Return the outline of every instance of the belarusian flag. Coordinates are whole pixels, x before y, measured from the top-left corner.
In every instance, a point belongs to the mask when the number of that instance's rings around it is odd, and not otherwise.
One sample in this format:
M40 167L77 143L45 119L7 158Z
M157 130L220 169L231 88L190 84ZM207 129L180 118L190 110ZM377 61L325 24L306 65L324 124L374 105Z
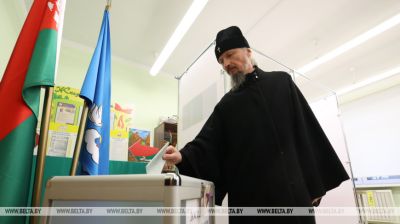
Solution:
M0 207L23 207L27 206L34 143L39 110L40 90L40 86L53 86L60 39L65 1L53 0L35 0L30 10L19 36L11 56L0 84ZM15 221L7 220L6 222L15 223Z

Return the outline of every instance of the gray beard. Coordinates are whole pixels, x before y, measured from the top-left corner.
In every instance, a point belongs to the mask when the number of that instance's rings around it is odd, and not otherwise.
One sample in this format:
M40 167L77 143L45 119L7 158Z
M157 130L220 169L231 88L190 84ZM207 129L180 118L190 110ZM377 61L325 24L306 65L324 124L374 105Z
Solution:
M231 77L231 82L232 90L234 91L236 90L242 85L246 78L246 74L240 72L234 75L229 76Z

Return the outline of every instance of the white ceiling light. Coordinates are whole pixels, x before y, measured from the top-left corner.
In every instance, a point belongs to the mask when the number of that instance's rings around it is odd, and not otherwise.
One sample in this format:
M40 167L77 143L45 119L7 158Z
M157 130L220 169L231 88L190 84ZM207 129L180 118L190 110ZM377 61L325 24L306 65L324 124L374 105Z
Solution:
M380 81L395 75L400 73L400 66L395 68L394 68L384 72L378 75L367 79L355 84L345 88L341 89L335 93L338 95L343 95L350 92L360 88L366 86L375 82Z
M208 1L209 0L193 0L193 2L181 21L170 38L159 56L156 61L153 65L149 73L154 76L159 72L167 60L181 40L195 20L203 9Z
M336 57L357 46L372 38L393 27L400 23L400 14L397 15L387 20L375 27L344 44L330 52L298 69L296 71L302 74L310 71L320 65L326 62L331 60Z

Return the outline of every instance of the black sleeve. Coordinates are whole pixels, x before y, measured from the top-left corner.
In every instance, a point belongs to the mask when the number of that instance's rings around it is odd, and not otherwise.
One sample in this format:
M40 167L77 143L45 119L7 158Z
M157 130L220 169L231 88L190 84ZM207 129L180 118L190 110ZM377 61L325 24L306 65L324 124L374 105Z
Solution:
M222 122L216 107L211 115L206 122L199 133L194 140L186 144L184 148L181 149L182 158L182 162L177 165L180 173L186 175L214 182L216 194L215 198L216 204L221 204L226 192L221 175L221 167L223 166L222 147L223 149L222 141L223 137L222 133Z
M293 106L296 142L297 153L303 172L304 177L306 181L310 196L314 198L322 196L328 191L340 185L341 183L349 178L342 164L328 139L311 109L303 95L290 77L290 88Z

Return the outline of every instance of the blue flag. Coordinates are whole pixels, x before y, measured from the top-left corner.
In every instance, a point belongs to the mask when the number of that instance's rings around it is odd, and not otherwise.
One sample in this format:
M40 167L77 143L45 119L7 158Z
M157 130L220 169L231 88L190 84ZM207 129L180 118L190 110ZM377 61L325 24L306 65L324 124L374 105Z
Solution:
M79 96L84 99L89 107L89 111L80 155L81 173L90 175L107 174L109 173L109 152L110 130L110 104L111 82L111 50L110 41L109 18L109 11L105 9L101 29L96 47L90 64Z

